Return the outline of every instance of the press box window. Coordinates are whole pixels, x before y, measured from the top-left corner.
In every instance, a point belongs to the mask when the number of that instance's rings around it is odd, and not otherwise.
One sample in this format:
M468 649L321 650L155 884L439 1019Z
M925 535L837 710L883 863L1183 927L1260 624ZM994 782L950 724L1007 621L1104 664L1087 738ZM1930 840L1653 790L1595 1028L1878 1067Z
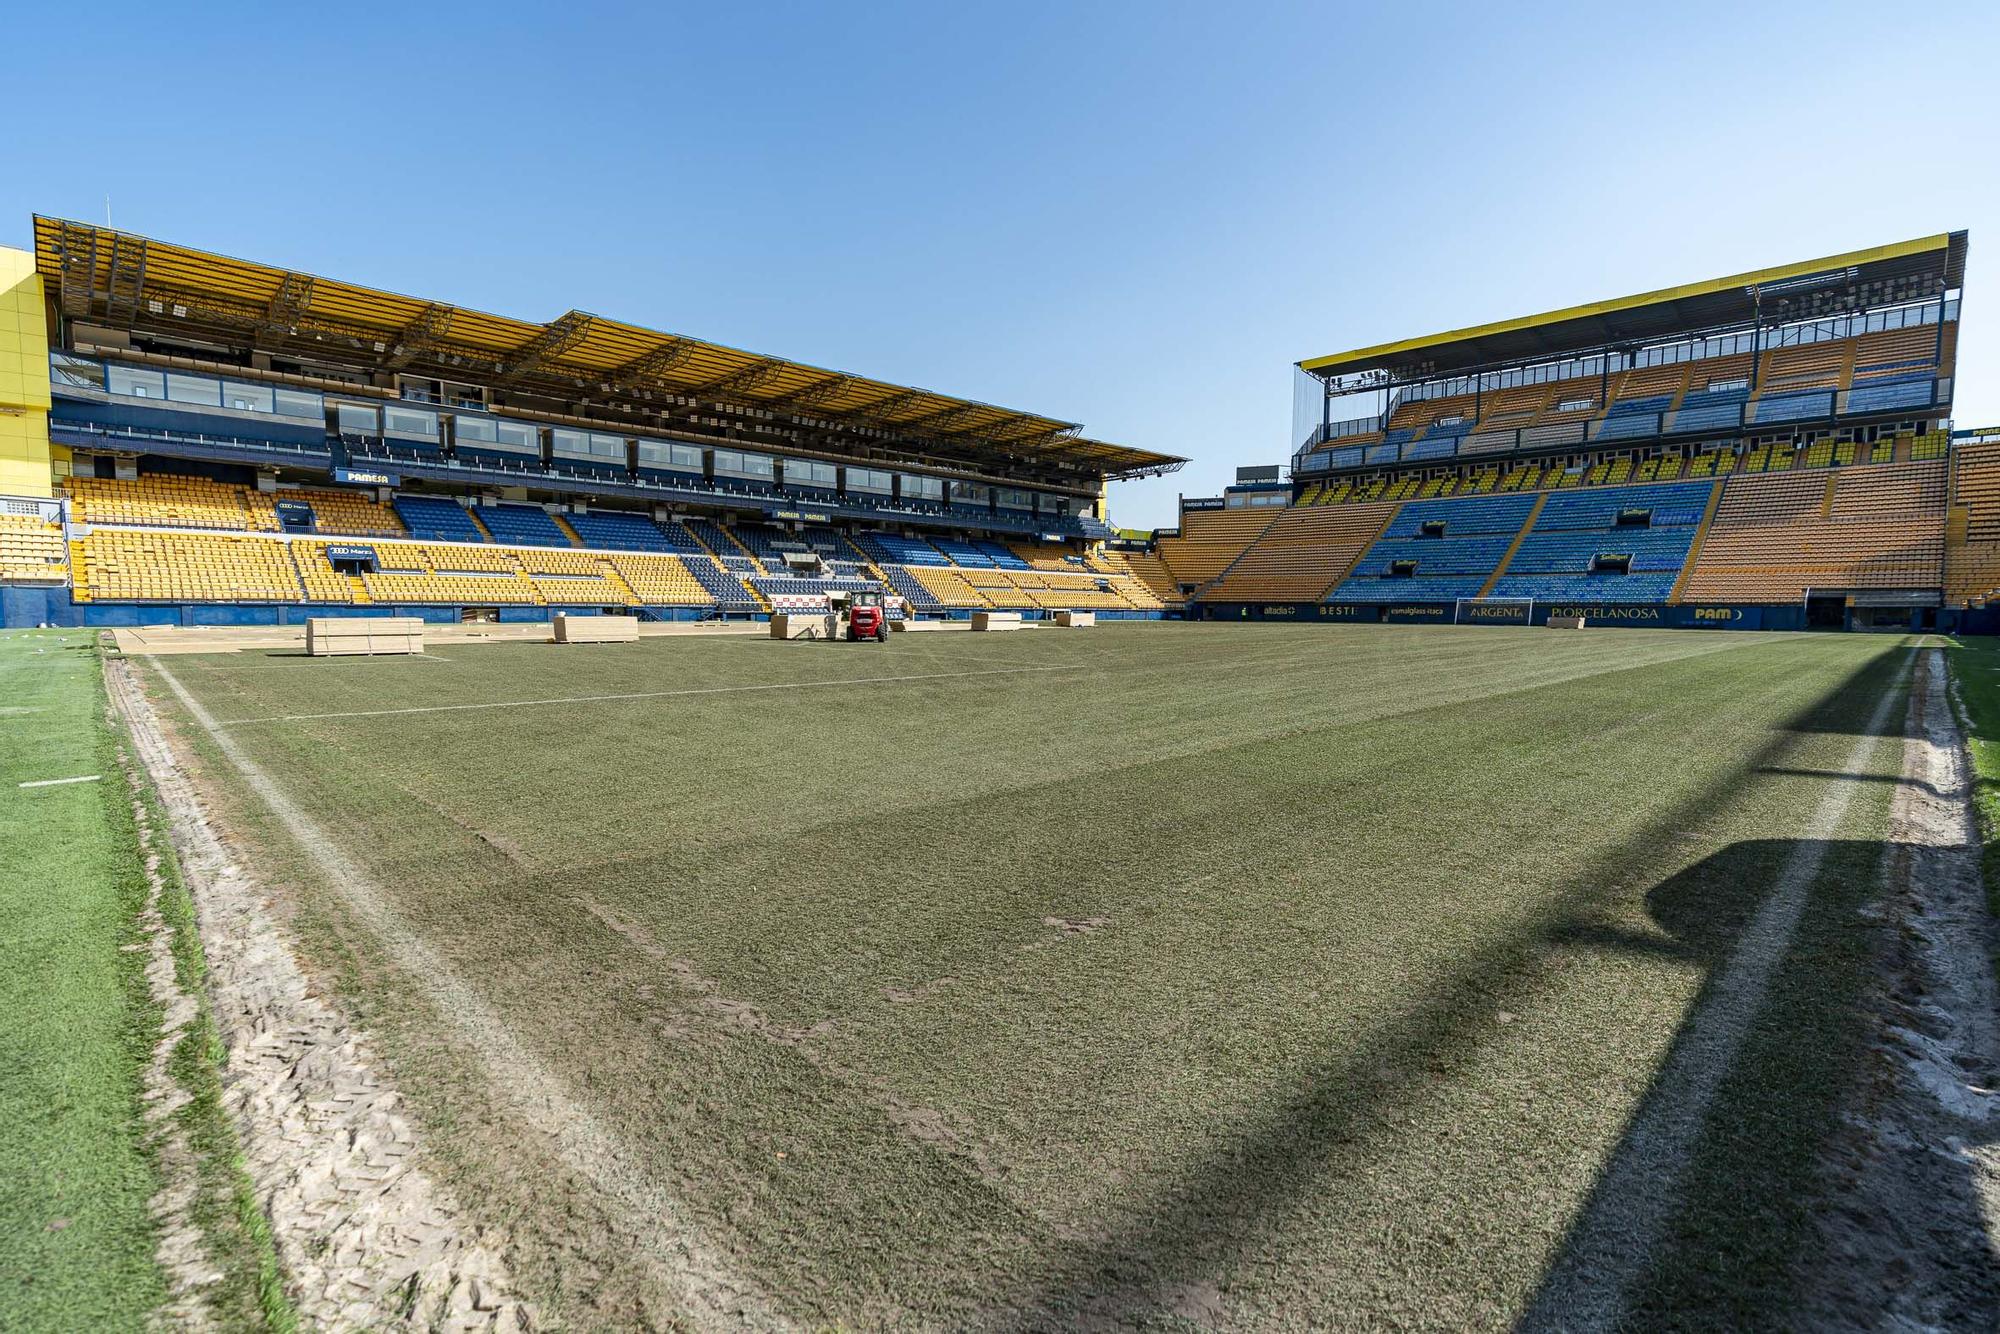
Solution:
M337 405L336 413L338 430L341 435L373 437L380 433L379 416L375 408L352 404L342 403Z
M234 410L267 413L273 413L275 406L275 391L267 386L224 381L221 386L222 394L222 405Z
M384 409L383 416L385 433L400 438L433 441L438 439L439 430L437 414L392 406Z
M309 420L323 420L323 399L319 394L282 388L274 389L274 407L277 415Z
M164 377L159 371L142 370L114 365L107 370L110 393L142 398L161 399L165 398Z

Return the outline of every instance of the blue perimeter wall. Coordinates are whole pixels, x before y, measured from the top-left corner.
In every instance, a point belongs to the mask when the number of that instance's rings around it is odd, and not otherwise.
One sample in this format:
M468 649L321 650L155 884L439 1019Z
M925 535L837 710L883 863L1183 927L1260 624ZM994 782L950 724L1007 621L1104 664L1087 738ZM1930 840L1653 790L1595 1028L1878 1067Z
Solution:
M1531 620L1521 606L1490 606L1468 609L1465 623L1488 625L1544 625L1550 616L1583 616L1589 625L1645 628L1799 631L1807 628L1805 610L1799 605L1574 603L1551 600L1534 602ZM1454 621L1455 603L1374 604L1372 603L1247 603L1199 604L1187 613L1191 620L1341 623L1448 624ZM1909 609L1909 629L1980 635L2000 633L2000 607L1962 610L1934 609L1935 623L1929 628L1922 623L1923 609Z

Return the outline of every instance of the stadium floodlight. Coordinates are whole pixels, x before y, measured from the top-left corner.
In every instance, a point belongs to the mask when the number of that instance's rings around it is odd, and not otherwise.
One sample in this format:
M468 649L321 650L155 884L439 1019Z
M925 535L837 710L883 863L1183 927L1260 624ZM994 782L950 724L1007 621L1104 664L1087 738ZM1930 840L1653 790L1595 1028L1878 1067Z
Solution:
M1536 599L1530 597L1464 597L1455 600L1453 624L1465 624L1532 625Z

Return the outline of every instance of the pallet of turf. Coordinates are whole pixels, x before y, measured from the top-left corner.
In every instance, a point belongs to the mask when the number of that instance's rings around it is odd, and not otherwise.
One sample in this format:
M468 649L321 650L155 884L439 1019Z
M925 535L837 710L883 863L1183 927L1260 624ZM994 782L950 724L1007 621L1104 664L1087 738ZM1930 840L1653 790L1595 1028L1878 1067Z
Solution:
M411 617L358 617L354 618L309 618L306 623L308 656L342 656L416 654L423 652L423 620Z
M1019 612L1007 611L983 611L974 613L971 623L971 629L975 631L995 631L1016 630L1022 628L1022 618Z
M599 615L575 616L560 612L554 619L554 642L559 643L609 643L634 642L638 637L636 617L620 615Z

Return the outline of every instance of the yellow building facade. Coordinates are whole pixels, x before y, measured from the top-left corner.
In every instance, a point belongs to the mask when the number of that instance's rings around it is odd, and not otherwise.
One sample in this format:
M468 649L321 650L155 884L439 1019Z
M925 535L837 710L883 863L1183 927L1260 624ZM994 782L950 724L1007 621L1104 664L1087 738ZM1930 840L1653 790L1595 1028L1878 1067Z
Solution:
M49 497L52 493L51 451L48 432L50 388L46 312L42 282L32 253L0 246L0 496Z

